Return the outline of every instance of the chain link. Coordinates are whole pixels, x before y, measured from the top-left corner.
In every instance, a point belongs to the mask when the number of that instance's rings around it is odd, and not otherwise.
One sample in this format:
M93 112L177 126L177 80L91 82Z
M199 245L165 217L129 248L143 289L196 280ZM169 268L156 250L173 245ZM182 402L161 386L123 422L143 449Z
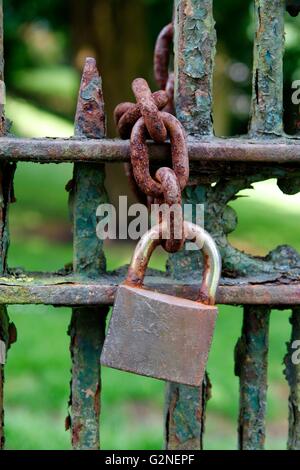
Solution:
M159 205L162 210L159 214L159 219L157 223L162 223L164 215L164 206L167 206L172 209L168 211L169 223L166 228L167 228L166 233L162 233L163 242L162 244L166 251L170 253L176 253L183 247L185 238L184 235L184 221L182 207L182 198L181 191L177 176L173 170L166 167L161 167L156 173L155 178L160 182L163 194L160 198L155 200L155 203Z
M163 192L161 186L150 174L149 155L147 143L147 129L144 119L140 118L132 129L131 138L131 159L135 179L138 185L145 194L157 198L161 196ZM189 176L189 163L185 132L178 120L173 116L164 112L160 112L161 118L167 130L170 137L173 169L178 179L181 192L187 184Z
M174 24L170 23L162 29L157 39L155 47L154 58L154 73L155 79L160 89L165 90L169 79L169 70L170 54L170 50L173 40L174 30L173 25Z
M126 139L130 138L131 131L134 125L137 121L142 115L141 109L138 104L128 103L122 103L116 107L114 114L115 122L118 128L119 135L122 139ZM158 91L152 94L152 98L158 110L161 110L167 106L169 100L168 95L166 91Z
M156 43L154 58L154 70L156 81L162 90L152 93L146 80L139 78L133 81L132 87L137 103L122 103L116 107L114 117L121 138L126 139L130 137L131 153L131 163L126 165L126 171L129 176L135 193L143 203L154 201L161 207L165 205L172 208L169 212L170 219L168 224L168 236L162 234L162 243L167 252L173 253L179 251L184 243L184 223L181 194L188 182L189 176L189 163L185 132L181 124L174 115L174 73L169 73L170 53L170 48L173 38L173 24L169 23L161 32ZM163 167L159 169L153 178L150 169L149 154L147 142L150 138L160 144L165 143L169 137L171 150L172 168ZM159 211L160 223L164 217L163 211Z
M159 87L163 90L165 90L169 99L168 103L164 109L165 111L175 115L174 98L174 86L175 82L174 73L169 71L171 51L171 47L173 42L174 31L173 22L164 27L161 32L156 42L154 56L154 73L155 79Z

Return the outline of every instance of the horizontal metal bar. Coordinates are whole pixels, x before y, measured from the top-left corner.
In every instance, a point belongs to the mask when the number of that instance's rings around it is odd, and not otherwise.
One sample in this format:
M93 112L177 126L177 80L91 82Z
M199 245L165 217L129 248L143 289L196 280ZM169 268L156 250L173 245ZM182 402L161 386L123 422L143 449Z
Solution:
M113 274L106 274L97 281L77 278L73 275L65 276L55 276L48 274L29 274L19 279L12 276L0 279L0 304L42 304L59 306L112 305L118 285L123 281L125 273L117 275ZM222 279L217 295L217 303L231 305L268 305L280 307L300 305L300 281L288 284L277 282L272 283L252 284L253 280L242 279L232 280ZM161 276L147 276L145 284L151 289L176 296L193 299L197 299L199 284L195 281L187 283L176 281L170 278Z
M4 137L0 139L0 160L17 161L24 161L42 163L91 162L124 162L130 160L130 147L129 142L116 139L80 139L76 138L66 139L23 139ZM189 157L191 161L249 162L284 163L300 163L300 140L276 138L271 140L250 140L242 138L229 139L213 138L188 138ZM159 145L149 142L149 150L151 158L157 160L164 159L170 156L169 144Z

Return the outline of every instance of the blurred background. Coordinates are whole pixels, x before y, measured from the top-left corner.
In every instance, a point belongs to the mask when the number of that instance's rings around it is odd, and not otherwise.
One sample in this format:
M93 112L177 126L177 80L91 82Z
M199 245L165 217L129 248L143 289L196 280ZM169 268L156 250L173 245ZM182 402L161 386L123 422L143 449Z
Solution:
M73 120L82 66L87 55L96 57L103 79L110 136L116 135L111 114L116 103L132 99L130 83L135 77L142 76L149 80L153 88L152 53L156 37L162 27L171 20L172 0L42 0L4 0L6 83L8 92L6 114L13 121L12 132L19 136L72 136ZM67 414L70 363L66 331L70 318L70 310L39 306L17 306L9 308L10 316L17 326L19 337L9 354L6 385L6 416L7 448L12 449L70 449L69 434L64 431L64 419ZM17 202L11 208L11 247L9 253L9 266L21 266L31 270L56 270L72 260L72 237L67 206L67 194L64 189L72 173L72 165L40 165L23 163L18 165L15 183ZM253 2L249 0L214 0L218 39L214 89L215 99L214 120L216 135L232 135L246 133L250 106L253 28ZM103 449L160 449L162 445L164 383L110 370L103 370L102 445ZM279 244L288 243L299 249L298 223L300 196L283 196L274 180L255 185L255 190L243 191L243 196L232 203L239 216L239 226L231 238L233 244L251 253L264 255ZM213 384L213 396L209 403L205 444L206 449L234 449L236 445L236 426L238 410L238 381L233 372L233 350L241 328L241 308L221 307L208 370ZM282 361L290 332L289 311L272 313L270 341L267 448L285 449L287 429L287 402L288 390L282 372ZM298 108L291 105L291 82L300 78L300 19L286 15L285 88L285 126L288 133L297 133ZM107 187L113 201L120 194L128 194L128 184L121 167L113 172L107 167ZM115 244L106 246L109 270L129 261L133 246ZM163 269L164 257L155 256L154 265Z

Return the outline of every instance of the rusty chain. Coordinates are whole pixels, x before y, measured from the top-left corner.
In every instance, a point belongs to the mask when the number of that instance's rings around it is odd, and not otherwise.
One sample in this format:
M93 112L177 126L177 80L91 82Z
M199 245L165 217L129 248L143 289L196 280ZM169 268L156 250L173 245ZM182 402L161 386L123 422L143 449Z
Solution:
M174 31L173 22L164 27L158 37L156 42L154 56L154 73L155 79L158 85L161 89L166 91L168 98L168 103L164 109L165 111L175 115L174 102L174 88L175 80L173 72L169 72L170 58L170 53L172 42L173 44Z
M144 118L140 118L134 126L131 135L131 161L135 178L138 185L146 195L158 198L163 194L161 186L150 174L149 155L147 144L147 138L148 130ZM181 191L185 188L189 177L189 164L185 133L179 121L173 116L168 113L160 112L160 116L165 126L170 137L173 168L178 179Z
M160 208L162 208L166 205L173 208L170 212L170 224L169 231L164 238L163 246L167 252L172 253L179 251L183 246L185 238L184 235L184 220L182 206L182 201L181 190L178 179L175 172L171 169L166 167L163 167L156 171L155 178L159 181L163 193L161 197L154 201L159 204ZM163 222L163 211L159 215L158 223Z
M114 117L121 138L126 139L130 137L131 147L131 163L126 165L126 172L129 177L135 193L144 204L148 197L148 204L153 201L161 207L165 204L172 207L170 214L170 224L168 236L162 239L164 248L170 253L176 252L182 248L184 242L182 200L181 194L188 182L189 176L189 163L185 132L178 119L174 115L174 73L169 73L170 47L173 37L173 25L171 24L163 29L158 38L155 49L154 60L154 71L156 80L162 90L152 93L146 80L139 78L133 81L132 88L137 103L122 103L116 107ZM154 178L151 174L147 141L149 137L157 143L165 143L169 137L171 146L172 168L162 167L156 173ZM163 216L160 212L160 221Z
M128 103L122 103L116 107L114 114L115 122L118 128L119 135L123 139L127 139L130 137L131 131L134 125L137 121L142 115L140 107L138 104ZM161 111L167 105L168 101L168 97L165 91L160 91L153 93L152 98L157 108Z

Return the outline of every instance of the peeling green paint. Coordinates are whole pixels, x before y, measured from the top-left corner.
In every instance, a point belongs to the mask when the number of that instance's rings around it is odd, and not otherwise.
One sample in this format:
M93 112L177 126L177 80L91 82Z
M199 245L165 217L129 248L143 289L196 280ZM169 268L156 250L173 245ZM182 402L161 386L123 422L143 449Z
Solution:
M100 307L79 308L73 308L72 320L68 332L71 338L72 374L70 404L70 424L72 432L72 445L75 450L98 450L100 438L99 431L101 381L100 378L100 356L104 339L106 315Z
M216 39L215 25L213 17L213 4L212 0L175 0L175 99L177 116L180 120L190 135L209 135L213 133L212 120L212 76L214 60Z
M166 417L165 440L165 446L167 450L195 450L203 448L203 435L206 411L206 404L210 394L211 386L207 375L206 375L203 386L199 388L181 385L173 383L168 384L166 398L166 408L165 413Z
M105 324L108 307L79 307L73 309L72 318L69 330L71 341L72 374L70 404L70 414L67 421L71 429L72 441L73 448L79 450L97 450L100 446L100 432L99 428L101 384L100 357L105 335ZM70 185L70 205L73 216L73 225L74 229L73 240L73 265L74 273L89 278L97 278L106 271L106 263L103 251L103 242L97 237L96 230L97 223L96 212L98 206L108 201L107 195L104 184L105 180L105 170L103 165L78 163L74 167L73 181ZM101 80L94 59L87 59L84 70L79 94L75 125L76 136L84 136L88 138L100 139L105 137L106 128Z
M257 135L280 136L283 132L282 115L283 117L283 65L284 43L284 24L285 0L255 0L255 15L256 31L254 43L253 85L252 98L252 116L250 130L250 135Z
M104 186L105 178L104 167L98 164L79 164L75 164L73 181L74 185L73 191L74 237L74 242L73 246L74 252L74 272L82 272L86 275L92 278L98 277L100 272L105 272L106 267L106 263L103 251L103 242L97 237L96 232L97 221L96 212L98 206L102 203L108 202L107 194Z

